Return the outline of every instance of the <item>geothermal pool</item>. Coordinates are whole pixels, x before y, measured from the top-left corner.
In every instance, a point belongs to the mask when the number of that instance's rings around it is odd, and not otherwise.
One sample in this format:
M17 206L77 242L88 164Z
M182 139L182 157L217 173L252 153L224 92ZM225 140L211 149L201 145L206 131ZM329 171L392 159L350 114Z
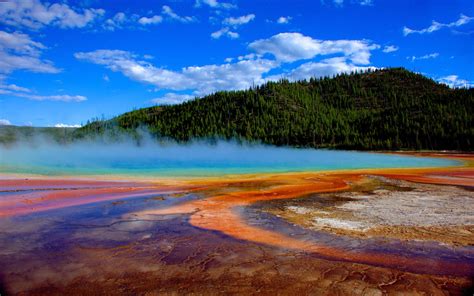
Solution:
M91 143L68 146L37 144L0 149L0 294L57 295L122 294L129 295L158 294L307 294L326 295L441 294L464 295L472 292L474 268L474 156L469 154L392 154L282 148L219 142L213 145L198 143L183 146L170 143L135 146L127 144L107 146Z
M179 145L170 141L160 144L147 142L139 146L131 144L102 145L95 143L83 143L71 145L48 145L41 143L5 148L0 148L0 167L3 172L48 175L109 175L174 177L187 176L216 176L228 174L266 173L287 172L340 170L349 169L438 167L460 165L458 161L439 158L419 157L389 154L346 151L289 148L260 145L230 143L221 141L214 144L204 143L197 143L186 145Z

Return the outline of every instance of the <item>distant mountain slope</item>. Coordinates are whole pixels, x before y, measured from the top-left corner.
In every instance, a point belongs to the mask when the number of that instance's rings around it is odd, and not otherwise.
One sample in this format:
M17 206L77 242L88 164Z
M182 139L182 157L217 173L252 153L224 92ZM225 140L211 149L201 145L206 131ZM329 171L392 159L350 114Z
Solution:
M256 140L271 144L283 145L353 149L435 149L472 150L474 142L474 89L451 89L421 75L399 68L392 68L361 73L343 74L332 78L312 79L308 81L290 82L286 81L272 82L243 91L224 91L178 105L146 108L129 112L107 121L95 121L74 132L80 137L90 134L101 133L114 126L122 130L132 130L140 126L148 127L155 134L180 140L217 137Z
M49 127L41 127L19 126L7 125L9 126L0 126L0 145L8 145L12 144L16 142L31 142L36 140L43 141L49 141L59 143L66 143L72 141L74 138L74 132L75 128Z

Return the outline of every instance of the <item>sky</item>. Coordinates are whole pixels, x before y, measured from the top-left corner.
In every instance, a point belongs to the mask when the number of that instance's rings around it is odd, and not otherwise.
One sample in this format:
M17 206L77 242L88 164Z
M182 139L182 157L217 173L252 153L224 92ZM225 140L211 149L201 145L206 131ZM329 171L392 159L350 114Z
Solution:
M80 0L76 1L0 0L0 125L49 126L79 126L94 118L109 118L131 110L155 105L176 104L220 90L237 90L283 78L294 80L333 75L344 72L389 67L404 67L452 87L474 87L474 1L470 0L295 0L291 1L249 0L184 0L112 1Z

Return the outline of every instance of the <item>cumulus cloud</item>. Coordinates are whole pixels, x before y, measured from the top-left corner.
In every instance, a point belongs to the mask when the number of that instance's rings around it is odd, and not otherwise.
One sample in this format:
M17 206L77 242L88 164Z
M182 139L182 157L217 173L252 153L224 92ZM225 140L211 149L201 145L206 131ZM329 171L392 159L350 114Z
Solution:
M226 36L231 39L234 39L239 38L239 34L236 32L231 31L230 28L226 27L225 27L219 30L212 33L211 32L211 37L214 39L218 39L222 37L222 36Z
M33 29L38 29L47 25L56 26L62 28L80 28L84 27L106 12L102 9L96 9L92 8L79 10L62 3L43 3L38 0L23 0L19 1L3 1L0 5L0 22L8 25L20 27L25 27Z
M361 5L364 6L368 6L373 5L373 0L358 0L360 1L356 1Z
M210 34L213 39L218 39L224 36L226 36L231 39L234 39L239 38L239 33L236 32L231 30L231 26L234 30L236 29L240 26L241 26L250 22L254 19L255 19L255 15L253 14L243 15L245 16L235 17L231 17L225 18L221 23L225 26L220 29Z
M162 8L162 13L168 17L179 22L186 23L196 22L198 20L194 17L188 16L180 16L173 11L170 6L164 5Z
M107 30L113 31L117 29L130 28L135 28L139 25L146 26L159 24L166 20L170 20L179 22L184 23L190 23L197 22L197 19L193 16L181 16L174 12L172 8L165 4L162 8L161 14L159 14L148 16L141 16L137 14L126 15L125 13L121 12L116 13L113 17L108 19L103 23L102 27Z
M127 24L131 22L130 18L124 13L122 12L117 12L113 17L106 20L103 25L104 29L108 30L113 31L117 29L121 29Z
M55 67L52 62L41 58L42 53L46 48L42 43L34 41L26 34L17 32L9 33L4 31L0 31L0 95L5 95L24 98L32 100L43 101L47 100L52 101L78 102L86 100L86 97L77 95L40 95L36 94L30 89L13 84L7 84L3 82L11 72L20 70L43 73L57 73L61 71Z
M78 102L85 101L87 98L83 96L75 95L40 95L36 94L30 89L13 84L6 84L0 83L0 95L5 95L24 98L32 100L41 101L55 101L74 102Z
M168 105L179 104L192 99L196 97L191 95L186 94L170 93L166 93L164 96L156 98L151 100L151 102L156 104L159 105Z
M187 67L183 68L178 71L173 71L157 67L144 60L140 57L129 52L117 50L98 50L91 52L80 52L75 54L76 58L105 66L111 70L116 72L120 72L131 79L156 86L160 89L181 90L193 90L196 95L207 94L218 90L235 89L245 89L255 83L259 84L264 81L262 75L276 66L276 62L264 59L246 60L218 65L213 64L209 65Z
M164 5L162 8L161 14L159 14L148 16L140 16L136 14L128 16L121 12L117 13L114 17L107 20L104 25L104 28L112 31L116 29L122 28L126 26L132 28L137 24L145 26L152 25L160 24L165 20L172 20L183 23L190 23L198 21L195 17L191 16L181 16L174 12L170 6Z
M13 84L6 84L0 83L0 89L4 90L5 91L9 91L26 92L31 92L31 90L27 88L23 87Z
M28 35L16 32L12 33L5 32L0 30L0 50L12 50L19 53L37 56L39 55L42 49L46 49L44 45L38 42L31 40Z
M97 50L89 52L79 52L74 55L78 59L101 65L115 72L119 72L133 80L152 85L158 90L169 90L174 91L153 100L154 104L177 103L190 99L195 96L202 96L220 90L234 90L245 89L253 85L258 85L270 80L275 80L285 77L293 80L306 79L312 77L329 76L343 72L350 72L370 68L370 51L380 47L366 40L318 40L296 33L284 33L265 39L259 40L250 44L249 48L252 52L237 57L224 59L226 63L187 67L176 70L172 70L157 66L151 63L142 56L127 51L117 50ZM270 71L275 72L282 68L282 64L302 60L310 60L316 57L332 56L319 61L308 61L283 74L273 74L269 76ZM185 91L184 95L176 92Z
M28 35L17 32L9 33L4 31L0 31L0 73L7 74L17 70L25 70L33 72L50 73L57 73L61 71L53 66L52 61L41 59L40 55L46 47L39 42L33 41Z
M54 125L54 127L59 128L79 128L82 126L79 124L72 124L72 125L70 124L58 123Z
M230 17L226 18L223 20L223 24L226 25L236 27L246 24L250 22L255 19L255 15L253 14L250 14L246 15L238 17Z
M132 28L136 28L138 24L144 26L152 25L156 25L161 23L166 20L175 21L182 23L191 23L199 21L193 16L181 16L177 14L172 10L170 6L163 5L161 14L146 16L142 16L134 14L128 16L121 12L117 13L113 18L108 19L104 22L103 27L107 30L114 31L115 29Z
M97 64L106 66L106 67L115 72L120 72L131 79L147 83L158 86L173 89L182 89L181 82L183 78L181 74L161 68L157 68L145 61L138 60L139 56L129 52L120 50L97 50L90 52L80 52L73 54L77 59L84 60Z
M242 55L237 57L237 60L245 60L258 59L262 57L263 56L258 54L252 53L244 55Z
M159 15L155 15L151 17L141 17L138 21L140 24L145 25L149 25L158 24L162 22L163 21L163 17Z
M373 5L373 0L355 0L351 2L354 3L358 4L362 6L369 6ZM344 4L344 0L333 0L333 3L337 6L342 6Z
M0 119L0 126L12 125L11 124L11 122L9 120L5 119Z
M458 75L447 75L449 76L442 77L439 79L438 80L439 82L447 85L452 88L462 88L466 87L466 88L470 87L474 87L474 82L469 81L464 79L460 79Z
M22 94L18 94L18 93L14 96L26 98L31 100L40 101L54 101L73 102L81 102L86 100L88 99L84 96L78 95L42 95Z
M435 52L436 53L432 53L421 56L415 56L407 57L408 60L409 58L412 62L416 60L420 60L433 59L438 57L439 55L439 53Z
M281 33L266 39L260 39L249 44L250 48L259 54L272 54L277 60L285 62L291 62L304 59L311 59L318 55L339 54L343 54L355 64L369 64L369 60L371 55L371 50L378 49L380 46L365 40L319 40L297 33Z
M385 46L382 51L385 53L389 53L394 52L399 50L399 47L398 47L394 45L387 45L389 46Z
M237 6L231 3L223 2L221 2L217 0L196 0L195 5L196 7L200 7L203 5L205 5L211 8L216 9L233 9L237 8Z
M279 24L287 24L291 21L292 17L288 16L284 17L286 16L282 16L280 17L275 21Z
M455 21L450 23L441 23L433 20L431 25L429 27L422 29L419 30L411 29L405 26L403 29L403 35L406 36L412 34L429 34L435 32L444 28L450 28L459 27L463 25L467 24L472 21L474 17L470 17L463 14L461 14L458 20Z
M337 57L322 60L318 62L308 62L303 64L292 70L288 73L280 74L268 77L267 80L278 80L283 78L287 79L291 81L309 79L307 78L313 77L320 78L318 77L332 76L341 73L350 73L355 71L359 71L371 69L375 69L375 67L368 67L358 66L353 64L349 62L343 57Z

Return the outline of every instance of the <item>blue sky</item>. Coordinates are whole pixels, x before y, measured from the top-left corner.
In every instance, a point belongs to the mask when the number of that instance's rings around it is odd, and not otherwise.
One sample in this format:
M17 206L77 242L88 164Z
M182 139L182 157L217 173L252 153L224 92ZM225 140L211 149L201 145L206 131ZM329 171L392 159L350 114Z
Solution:
M252 85L284 77L291 80L330 75L362 69L395 66L402 66L452 86L473 86L474 80L474 0L428 1L351 0L275 1L200 0L136 1L75 1L45 2L38 0L0 2L0 124L44 126L79 125L94 117L111 117L130 110L157 104L173 104L220 90L245 89Z

